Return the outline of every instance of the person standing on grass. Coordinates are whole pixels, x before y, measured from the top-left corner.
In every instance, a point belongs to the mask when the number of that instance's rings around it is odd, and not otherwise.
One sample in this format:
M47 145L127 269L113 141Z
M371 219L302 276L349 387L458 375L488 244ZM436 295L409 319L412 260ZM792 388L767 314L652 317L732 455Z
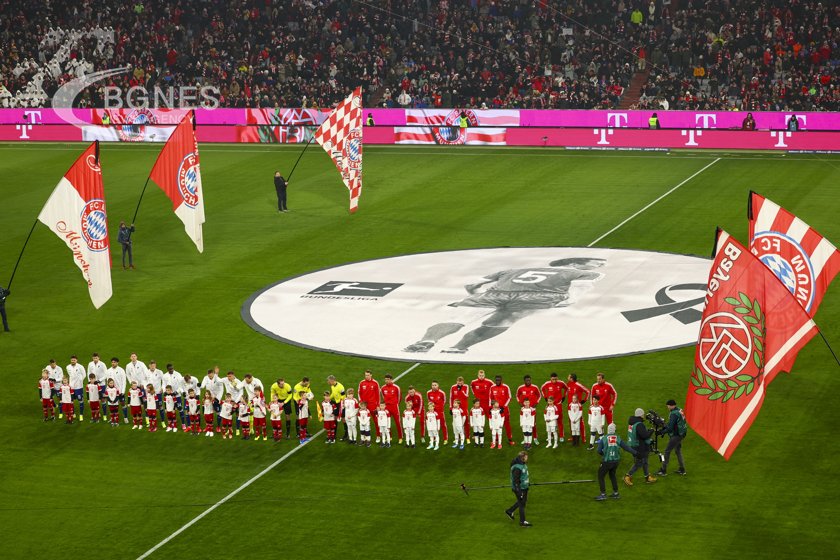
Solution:
M559 440L555 439L555 447L557 442L563 443L565 438L564 425L563 403L565 399L567 391L567 386L563 381L559 381L558 373L554 372L550 374L550 379L543 384L541 388L542 397L547 401L550 397L554 399L554 404L558 410L558 414L557 427L559 431Z
M395 383L391 374L384 374L385 383L381 388L382 399L389 414L389 418L394 420L398 437L398 444L403 444L403 432L400 420L400 416L399 405L402 401L402 396L400 387ZM377 423L379 417L377 415Z
M0 319L2 319L3 328L5 332L11 332L8 324L6 308L5 307L6 298L10 295L10 291L4 287L0 285Z
M305 420L304 425L308 422L308 401L313 397L310 386L310 381L308 377L303 377L301 381L294 386L293 391L293 399L296 404L296 413L297 417L296 424L296 433L299 440L306 439L301 434L306 432L301 432L301 420ZM304 411L302 405L307 405Z
M278 378L276 382L270 387L270 393L272 400L276 397L282 408L282 413L285 418L285 425L287 438L291 438L292 397L292 386L285 382L284 378Z
M274 181L278 202L278 212L288 212L287 205L287 191L288 183L282 175L280 171L275 171Z
M527 500L529 485L529 474L527 465L528 459L528 453L522 450L511 463L510 472L511 488L516 497L516 502L504 511L508 518L514 521L514 511L519 509L519 516L520 526L525 527L529 527L533 525L526 520L526 514L525 509Z
M129 268L134 269L133 261L132 244L131 236L135 229L134 223L129 228L123 220L120 223L118 234L118 241L121 245L122 249L122 263L123 269L126 269L126 255L128 255Z
M627 486L633 486L632 476L637 469L642 468L645 478L646 483L650 484L658 481L655 477L650 475L649 470L648 458L650 451L650 443L653 432L646 427L643 420L644 410L638 407L633 416L629 418L628 439L628 443L634 450L634 454L636 458L634 464L623 478L624 481Z
M378 382L374 379L370 370L364 371L364 379L360 382L356 393L357 397L360 402L365 402L374 422L376 422L376 411L378 410L381 396L380 386ZM380 443L380 435L377 427L377 432L376 443Z
M613 490L613 492L610 497L614 499L619 499L618 487L616 473L621 457L621 448L629 453L634 454L634 450L616 434L616 425L611 423L607 428L607 435L599 439L597 450L598 454L602 456L602 461L598 473L598 480L600 488L600 494L594 499L597 501L607 500L605 478L609 474Z
M614 387L611 383L605 381L605 375L599 372L597 375L597 381L592 387L590 393L594 399L595 396L599 397L599 403L604 408L604 412L607 425L613 423L613 415L614 407L617 401L617 393Z
M663 462L661 468L656 474L662 476L667 476L667 467L670 460L671 453L675 452L679 464L679 468L676 472L681 475L686 474L681 448L681 444L687 433L687 425L683 411L678 407L675 400L672 399L667 401L666 405L669 410L669 415L668 422L666 426L666 432L669 436L669 441L666 448Z

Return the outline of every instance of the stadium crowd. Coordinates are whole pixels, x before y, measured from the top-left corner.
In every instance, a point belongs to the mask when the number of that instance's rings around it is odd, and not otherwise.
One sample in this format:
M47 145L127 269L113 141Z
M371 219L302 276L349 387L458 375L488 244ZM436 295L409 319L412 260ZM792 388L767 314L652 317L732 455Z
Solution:
M413 107L559 108L608 108L617 106L635 72L651 72L639 101L641 108L678 109L750 109L838 110L840 99L837 76L840 7L836 3L739 0L393 0L370 3L364 0L207 0L57 1L29 3L0 0L5 17L0 22L0 106L47 106L58 87L73 78L106 69L128 67L128 71L103 80L81 93L76 106L103 106L103 88L211 86L218 88L221 107L322 107L335 105L352 88L361 84L368 94L367 104Z
M96 353L85 368L74 355L63 369L54 359L44 368L36 386L45 423L63 417L68 424L84 420L86 403L90 422L97 423L107 417L111 426L119 426L120 417L134 429L157 430L158 420L166 423L166 432L182 431L211 438L218 432L225 439L241 432L244 439L267 439L267 425L271 426L275 442L283 439L284 419L287 439L292 437L291 420L295 418L295 436L301 444L308 442L309 419L316 408L329 442L335 444L339 425L344 427L343 440L370 448L372 432L381 446L390 448L392 428L400 445L416 446L415 427L423 443L428 436L430 450L453 441L453 447L462 449L471 441L476 448L485 446L485 428L489 423L490 448L503 449L503 431L508 445L516 445L512 431L511 404L517 401L524 448L539 444L539 433L546 435L546 447L556 448L567 436L575 447L585 443L588 425L590 451L612 420L618 393L601 372L590 389L579 381L576 374L569 374L564 382L554 372L539 387L528 374L514 392L499 374L491 381L481 369L469 384L460 376L447 392L434 380L426 393L411 385L404 393L391 374L385 374L381 386L368 369L357 388L346 388L333 376L328 377L322 400L316 400L309 377L303 377L294 387L281 377L268 386L250 373L239 379L232 370L222 377L217 366L208 370L203 379L176 371L171 362L161 371L154 360L147 365L133 353L123 369L115 356L108 368Z

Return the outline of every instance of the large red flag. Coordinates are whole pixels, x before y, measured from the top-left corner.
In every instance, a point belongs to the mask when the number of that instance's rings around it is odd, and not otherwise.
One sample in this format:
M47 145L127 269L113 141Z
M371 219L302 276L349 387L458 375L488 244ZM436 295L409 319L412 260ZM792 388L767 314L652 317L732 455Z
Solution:
M799 218L773 202L756 193L751 191L748 204L748 214L750 230L750 250L769 267L796 298L812 318L815 314L831 281L840 270L840 253L835 246Z
M203 237L202 226L205 221L204 202L198 147L194 131L194 111L190 111L179 123L162 150L150 174L150 178L165 192L172 202L174 212L184 224L186 232L194 242L200 252L203 252Z
M45 224L60 238L64 241L73 254L75 264L79 267L88 286L90 298L96 308L101 307L112 295L109 242L103 184L98 152L98 143L94 142L84 151L58 183L39 215L38 220Z
M689 381L685 411L688 424L728 460L757 415L763 401L766 388L779 372L791 370L798 352L817 332L817 327L789 291L760 260L722 230L716 244L717 251L708 282L706 302L696 348L694 368Z
M362 188L362 97L361 87L357 87L350 96L343 100L315 132L314 138L330 156L341 175L344 183L350 193L350 212L356 212Z

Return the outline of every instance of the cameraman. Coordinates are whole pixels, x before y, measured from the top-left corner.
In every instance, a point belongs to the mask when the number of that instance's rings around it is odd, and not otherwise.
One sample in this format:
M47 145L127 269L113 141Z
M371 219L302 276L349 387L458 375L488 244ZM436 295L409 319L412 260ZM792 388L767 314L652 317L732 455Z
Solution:
M646 483L655 483L657 479L649 474L648 456L650 451L650 443L654 432L649 430L644 423L643 417L644 413L644 409L638 408L635 411L635 415L629 418L628 441L629 446L635 450L635 462L623 479L626 485L633 486L632 477L633 473L641 467L645 476Z
M671 452L674 451L679 463L679 468L676 472L681 475L686 475L681 448L681 444L687 433L687 426L684 414L682 410L676 406L676 402L672 399L666 402L666 405L670 411L667 425L665 431L670 437L667 447L666 447L664 460L661 469L655 474L663 476L667 475L667 468L670 458Z

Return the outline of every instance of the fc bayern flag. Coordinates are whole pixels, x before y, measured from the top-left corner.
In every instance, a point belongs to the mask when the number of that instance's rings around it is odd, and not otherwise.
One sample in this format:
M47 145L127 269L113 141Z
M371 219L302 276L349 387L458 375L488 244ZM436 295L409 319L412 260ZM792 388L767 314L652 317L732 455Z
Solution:
M804 222L780 206L751 190L748 205L751 251L770 268L813 318L829 285L840 269L840 253L834 245Z
M203 241L202 226L205 221L204 200L200 168L199 152L194 130L194 111L190 111L179 123L162 150L150 174L150 178L165 192L172 202L174 212L184 224L186 232L198 248L199 252L203 252Z
M705 298L706 302L696 348L694 366L688 387L685 411L687 420L694 430L728 460L757 415L762 404L766 388L779 372L791 370L798 352L817 332L817 327L802 307L786 288L762 262L742 245L724 232L719 231L716 256L712 265Z
M112 295L108 228L102 177L98 154L98 142L94 142L84 151L58 183L39 215L38 219L64 241L72 252L75 264L79 267L88 286L90 296L95 308L101 307Z
M362 94L361 87L357 87L351 95L344 99L315 132L314 138L331 157L342 177L344 183L350 193L350 212L356 212L362 188Z

